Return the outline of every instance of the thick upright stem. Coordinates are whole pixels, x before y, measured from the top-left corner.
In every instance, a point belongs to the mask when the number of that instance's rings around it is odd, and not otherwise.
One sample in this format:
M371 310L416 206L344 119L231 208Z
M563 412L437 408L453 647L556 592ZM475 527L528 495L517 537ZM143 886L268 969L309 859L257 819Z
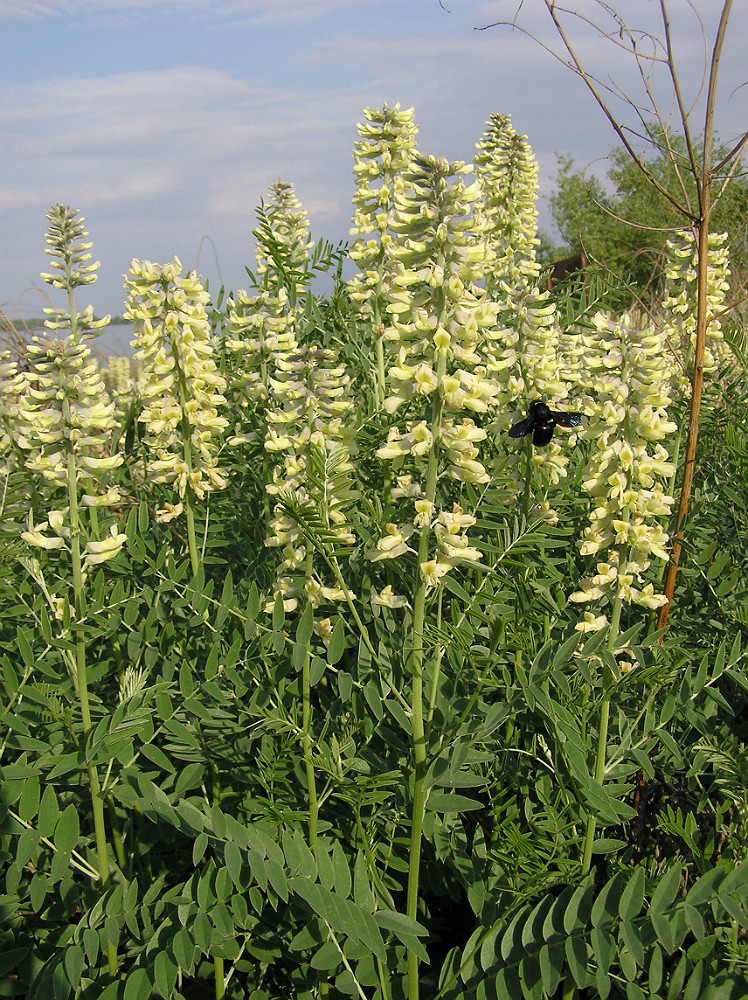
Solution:
M319 810L313 761L312 757L311 714L310 653L308 648L305 653L302 669L302 745L307 785L307 794L309 818L308 823L308 847L314 853L316 845L318 814Z
M609 685L610 677L604 677L605 687L601 701L597 743L595 757L594 780L601 786L604 780L611 698ZM587 819L581 869L582 877L590 872L596 827L596 816L590 812ZM620 626L620 619L622 608L622 598L617 596L614 603L609 626L608 649L614 652ZM562 989L562 1000L572 1000L576 995L576 986L572 976L568 973Z
M224 957L215 956L213 960L215 981L215 994L216 1000L224 1000L225 992Z
M409 857L409 872L407 889L406 914L412 921L417 919L422 832L425 806L426 747L423 708L423 632L425 616L425 602L426 592L425 583L420 581L415 601L413 627L411 722L414 765L413 797L411 811L411 831ZM414 951L408 951L408 1000L418 1000L419 993L418 958ZM428 553L428 528L421 533L427 538L425 557ZM419 548L419 560L422 555Z
M406 915L413 920L417 920L422 832L425 807L425 783L427 760L423 705L423 673L425 612L427 587L420 566L428 561L431 526L427 523L421 528L418 553L419 577L414 602L411 663L412 682L411 707L411 723L414 767L408 880L406 906ZM435 500L438 468L438 456L442 411L441 397L438 392L433 395L433 407L431 423L432 439L425 489L425 499L432 504ZM418 958L414 952L408 950L408 1000L418 1000L419 993ZM437 361L437 382L441 386L446 370L446 357L442 353Z
M71 561L72 565L76 623L81 626L85 614L77 489L77 472L74 452L70 449L67 460L68 498L70 510L71 540ZM90 789L98 868L102 890L107 891L110 877L103 800L97 770L93 763L87 762L86 767ZM83 633L79 628L76 643L76 667L77 691L80 704L83 734L84 754L88 758L88 738L92 728L87 680L86 643ZM117 949L111 941L107 941L108 966L110 975L115 976L118 966Z
M193 576L197 576L200 564L196 537L194 511L194 495L189 485L186 492L186 517L189 553Z
M532 438L528 436L525 443L526 472L522 507L525 518L529 518L532 495L533 463L533 451Z

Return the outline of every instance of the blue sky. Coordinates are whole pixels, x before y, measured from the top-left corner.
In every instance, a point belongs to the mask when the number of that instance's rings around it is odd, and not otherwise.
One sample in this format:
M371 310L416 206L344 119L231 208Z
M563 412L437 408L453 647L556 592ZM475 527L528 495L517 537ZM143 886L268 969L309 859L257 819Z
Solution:
M506 28L474 29L498 20L510 20L520 5L519 21L552 42L546 13L536 0L397 0L0 0L0 94L0 309L13 319L40 314L49 290L38 275L49 268L43 247L48 204L59 201L81 209L101 267L98 282L78 291L79 309L91 302L98 313L122 311L122 276L133 256L163 262L178 254L184 265L233 290L246 285L245 265L254 266L254 209L277 177L291 182L309 214L313 236L337 242L348 238L353 187L351 150L363 107L387 102L415 108L421 150L469 161L491 112L510 113L515 129L528 135L541 170L541 226L551 224L544 198L552 188L557 152L572 153L580 166L604 156L614 143L613 133L582 84L531 40ZM736 0L721 76L718 132L727 142L747 127L746 53L748 0ZM687 102L696 98L704 64L704 45L687 0L670 0L672 27ZM634 66L620 51L583 32L578 22L574 33L592 71L635 89ZM657 26L655 0L620 0L630 24ZM708 32L712 35L722 0L697 0ZM591 9L589 0L569 4L579 13Z

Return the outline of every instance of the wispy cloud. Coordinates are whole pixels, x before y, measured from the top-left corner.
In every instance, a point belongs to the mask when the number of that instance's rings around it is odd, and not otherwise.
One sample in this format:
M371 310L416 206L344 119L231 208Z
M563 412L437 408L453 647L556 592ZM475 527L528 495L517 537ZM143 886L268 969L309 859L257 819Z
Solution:
M279 175L294 183L319 235L345 236L349 224L352 183L350 151L364 95L354 90L307 92L255 86L219 70L195 67L94 78L53 79L44 84L17 84L0 112L0 124L5 135L5 167L0 174L0 212L4 221L0 266L7 275L17 269L16 253L31 254L43 265L40 236L48 204L59 200L81 209L91 227L97 257L114 256L116 273L122 273L131 255L169 258L178 251L191 263L203 235L213 236L226 280L234 287L243 279L243 264L251 262L253 210ZM36 280L35 268L24 271L24 283ZM102 288L91 286L94 302Z
M199 13L202 18L217 17L232 17L245 18L256 24L284 24L323 19L339 11L357 6L372 6L382 0L315 0L314 4L306 0L160 0L156 3L151 0L4 0L0 7L0 21L36 21L65 18L90 18L108 14L116 15L145 13L152 16L155 12L161 15Z

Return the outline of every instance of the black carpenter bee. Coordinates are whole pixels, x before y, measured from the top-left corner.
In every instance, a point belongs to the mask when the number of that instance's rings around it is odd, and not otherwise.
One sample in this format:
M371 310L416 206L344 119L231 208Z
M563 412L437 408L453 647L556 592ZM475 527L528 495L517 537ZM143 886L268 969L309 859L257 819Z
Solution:
M534 400L529 406L529 415L513 425L508 432L510 437L517 438L533 433L532 442L534 446L546 446L551 440L556 424L566 427L576 427L582 424L582 414L578 412L563 412L551 410L548 405L541 400Z

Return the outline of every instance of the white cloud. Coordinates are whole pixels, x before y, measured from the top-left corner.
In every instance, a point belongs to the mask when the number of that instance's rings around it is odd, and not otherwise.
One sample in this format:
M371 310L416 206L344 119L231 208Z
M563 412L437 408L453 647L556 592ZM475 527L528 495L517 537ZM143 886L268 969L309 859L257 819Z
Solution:
M90 293L97 309L120 310L120 276L132 255L168 260L177 252L192 267L203 236L214 239L223 278L233 288L246 281L243 264L252 264L253 209L278 175L293 183L312 220L313 235L337 240L347 237L353 191L351 149L363 107L387 101L415 107L422 149L469 161L487 118L494 111L509 113L517 130L526 132L541 166L541 182L546 193L555 172L555 151L572 152L580 166L606 152L616 139L582 84L531 40L506 27L474 32L474 27L512 16L518 7L526 25L551 42L548 18L539 2L444 0L449 15L433 0L417 4L393 0L52 0L0 1L0 20L6 20L6 47L14 22L25 16L48 39L55 18L68 20L82 41L70 74L57 61L48 78L25 82L20 74L5 83L0 115L4 155L0 161L0 206L4 233L0 246L0 299L18 300L46 264L43 252L44 213L52 200L81 207L103 267ZM232 41L247 45L246 63L225 61L197 45L189 57L194 65L158 66L121 73L131 54L117 49L120 33L101 27L100 20L169 17L178 9L182 31L232 32ZM729 36L722 68L724 84L719 132L729 137L744 124L745 89L726 99L745 76L744 30ZM683 82L689 101L698 88L702 56L694 20L677 0L673 29L683 63ZM631 81L631 65L624 53L582 33L579 52L594 72ZM107 43L118 56L109 75L84 58L90 45ZM631 21L658 11L652 0L626 0ZM203 241L200 262L216 281L212 252ZM713 22L719 0L699 0ZM96 44L84 34L92 19L97 19ZM588 0L577 0L575 9L585 10ZM161 23L157 38L169 38Z
M347 232L352 189L350 149L364 96L356 91L302 92L257 87L217 70L185 66L179 69L125 74L103 79L53 79L44 84L16 84L0 115L7 142L0 174L0 211L4 218L3 285L12 279L15 287L31 284L42 265L44 214L50 202L59 201L81 209L94 242L94 254L105 264L114 257L114 273L102 266L100 281L89 289L94 304L106 298L101 308L119 309L119 276L132 255L169 259L176 252L191 264L203 235L214 238L226 281L233 287L246 280L242 266L251 262L253 210L278 175L294 184L312 220L316 234L338 239ZM19 277L17 257L38 262ZM210 253L200 256L211 266Z

